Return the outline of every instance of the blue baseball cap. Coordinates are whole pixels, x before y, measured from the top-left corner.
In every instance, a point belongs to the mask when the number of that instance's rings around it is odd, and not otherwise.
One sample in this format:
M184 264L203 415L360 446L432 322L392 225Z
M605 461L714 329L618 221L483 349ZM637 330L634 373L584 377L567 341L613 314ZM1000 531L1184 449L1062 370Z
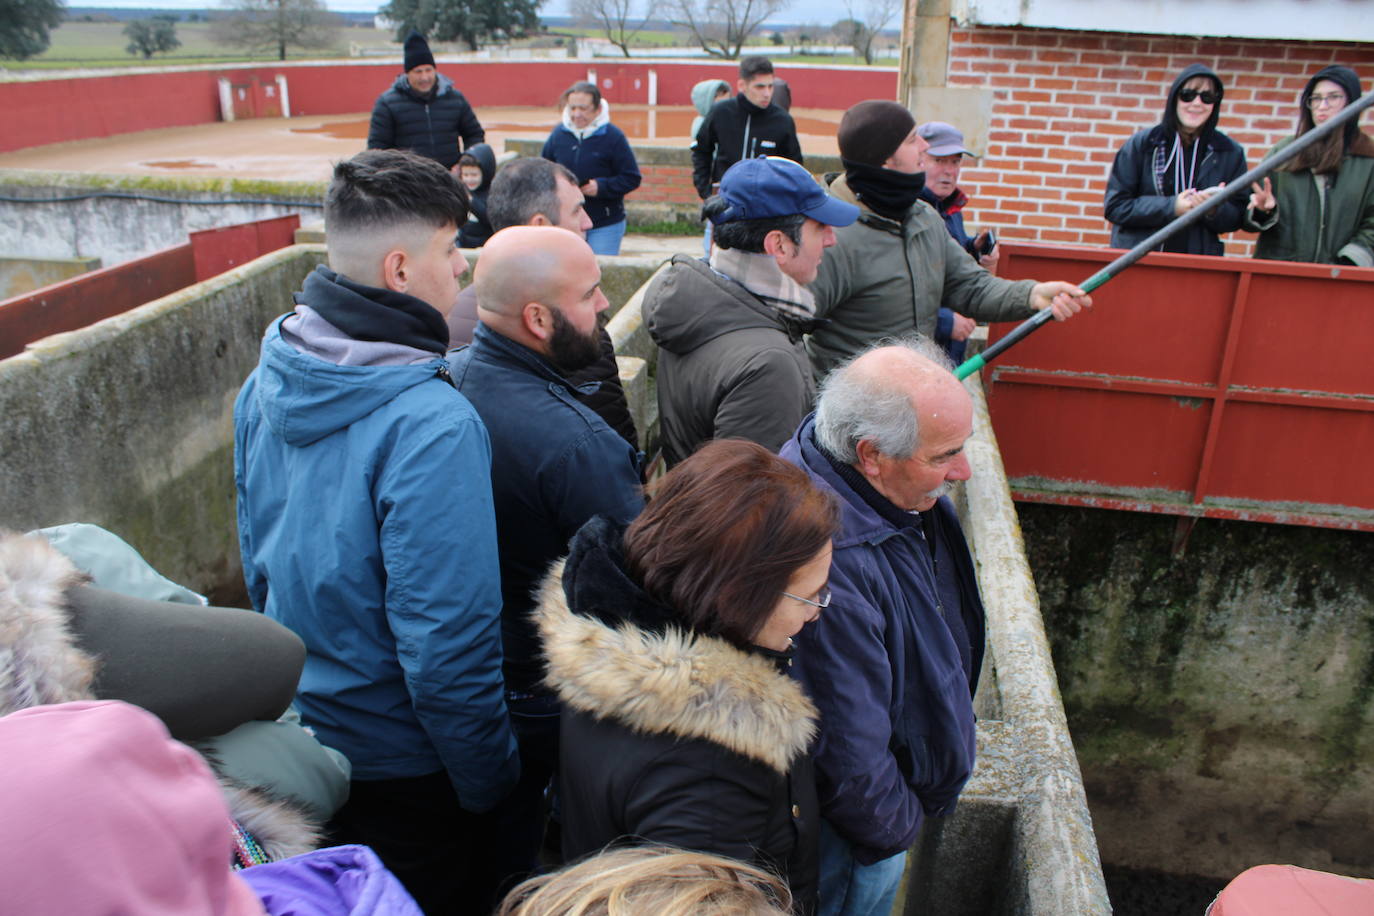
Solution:
M782 157L763 157L742 160L730 167L722 177L718 193L728 204L728 209L711 218L714 224L745 220L776 218L800 214L830 226L843 227L854 223L860 214L859 208L829 195L800 164Z

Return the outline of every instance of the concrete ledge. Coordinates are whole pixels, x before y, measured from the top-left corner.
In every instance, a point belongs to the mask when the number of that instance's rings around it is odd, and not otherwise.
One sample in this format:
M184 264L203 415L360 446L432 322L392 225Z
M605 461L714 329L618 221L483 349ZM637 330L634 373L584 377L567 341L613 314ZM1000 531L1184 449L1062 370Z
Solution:
M909 869L913 887L902 913L1028 914L1070 916L1111 912L1080 771L1068 728L1034 585L979 377L965 381L975 405L975 434L965 447L974 473L963 487L961 516L974 558L987 617L990 676L981 681L977 706L984 717L992 710L1000 719L980 721L978 765L953 817L929 823ZM976 891L991 875L995 896Z

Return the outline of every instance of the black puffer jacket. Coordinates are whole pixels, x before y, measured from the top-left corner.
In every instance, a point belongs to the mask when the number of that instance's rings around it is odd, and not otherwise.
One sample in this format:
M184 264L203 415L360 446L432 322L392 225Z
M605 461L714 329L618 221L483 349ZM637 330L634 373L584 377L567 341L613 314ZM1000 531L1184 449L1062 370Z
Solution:
M1246 170L1245 152L1238 144L1216 129L1222 103L1218 101L1195 141L1196 149L1181 146L1183 156L1182 173L1194 180L1177 183L1178 157L1173 155L1177 130L1178 91L1191 77L1208 76L1219 90L1223 86L1219 77L1204 65L1193 64L1183 70L1171 86L1162 123L1134 134L1118 152L1109 176L1104 201L1105 217L1112 225L1112 247L1131 248L1174 219L1174 199L1189 187L1200 190L1225 182L1229 188ZM1218 235L1240 229L1249 192L1239 191L1188 229L1165 242L1159 251L1222 256L1225 247Z
M730 166L743 159L767 156L781 156L802 164L803 158L793 118L774 103L763 109L754 105L741 93L734 98L721 101L712 107L698 131L692 153L694 185L703 201L711 195L713 186Z
M786 879L798 901L798 913L814 913L819 819L810 748L815 730L815 709L785 668L790 660L778 653L745 651L721 638L691 633L677 626L673 611L654 602L625 572L621 544L625 528L594 518L573 539L565 565L556 566L543 586L537 612L552 685L563 703L561 778L564 853L570 859L594 852L615 841L630 838L738 858L767 867Z
M463 150L485 140L484 131L470 104L447 77L440 75L432 95L425 97L418 94L410 85L405 74L401 74L390 89L379 96L372 112L367 145L369 149L398 149L411 150L437 161L447 168L452 168L461 156L460 137Z

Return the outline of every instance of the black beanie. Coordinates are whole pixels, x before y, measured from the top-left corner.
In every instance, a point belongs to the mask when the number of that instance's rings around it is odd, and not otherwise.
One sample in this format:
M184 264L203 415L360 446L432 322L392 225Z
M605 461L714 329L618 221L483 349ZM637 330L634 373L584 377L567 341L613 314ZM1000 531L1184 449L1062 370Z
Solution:
M404 70L408 72L416 67L424 65L435 66L435 60L425 39L418 31L412 30L404 41Z
M841 158L879 168L899 147L916 125L915 119L905 107L895 101L869 100L857 104L846 111L840 123L837 137Z

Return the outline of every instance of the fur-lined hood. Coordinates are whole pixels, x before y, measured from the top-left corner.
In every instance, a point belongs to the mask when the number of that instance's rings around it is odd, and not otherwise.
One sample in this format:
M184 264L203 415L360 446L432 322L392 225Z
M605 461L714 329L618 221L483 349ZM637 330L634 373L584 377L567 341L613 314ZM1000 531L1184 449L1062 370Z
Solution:
M744 651L722 638L692 633L672 625L657 630L626 619L614 627L599 618L573 612L564 589L565 560L555 565L541 587L536 615L548 664L547 682L569 708L623 723L638 732L709 741L763 763L783 774L808 750L816 732L816 711L800 685L767 658Z
M121 699L113 696L97 697L96 684L99 659L82 649L70 623L69 590L85 585L89 579L43 538L0 531L0 716L38 705L97 699ZM240 783L219 773L216 759L201 752L216 773L233 817L256 837L273 860L313 850L320 840L319 830L297 806L261 788Z

